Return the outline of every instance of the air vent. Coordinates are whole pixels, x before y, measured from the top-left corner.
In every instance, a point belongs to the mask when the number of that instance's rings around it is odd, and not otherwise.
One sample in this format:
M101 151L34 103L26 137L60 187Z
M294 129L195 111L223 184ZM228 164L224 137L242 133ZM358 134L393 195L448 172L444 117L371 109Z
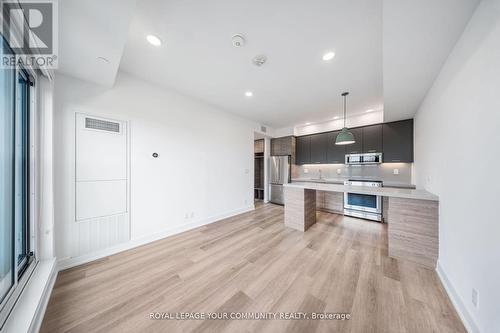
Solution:
M261 126L261 132L266 133L267 131L267 130L266 126Z
M119 133L120 131L120 124L116 122L107 121L98 119L90 118L85 118L85 128L88 129L98 130L112 132Z

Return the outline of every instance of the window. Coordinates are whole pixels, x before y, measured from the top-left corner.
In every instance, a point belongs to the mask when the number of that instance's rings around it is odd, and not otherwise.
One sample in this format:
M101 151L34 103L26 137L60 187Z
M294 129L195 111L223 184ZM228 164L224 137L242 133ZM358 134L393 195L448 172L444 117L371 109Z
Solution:
M16 209L15 228L16 234L15 238L17 264L18 268L18 275L22 275L30 261L30 244L29 240L30 228L29 200L30 188L29 184L30 176L30 93L30 84L26 72L22 71L18 71L17 88L16 127L15 131L16 133L16 184L15 188L16 196Z
M34 81L24 69L16 69L0 68L0 328L4 322L34 267L34 245L31 192L31 185L33 181L33 174L31 164L33 139L32 134L33 104L33 87ZM0 36L1 40L0 54L9 54L11 51L6 41Z
M14 218L13 201L14 181L14 155L15 139L14 135L15 119L15 70L7 69L1 69L0 82L0 163L0 254L0 304L3 304L7 295L14 283L14 264L13 241L14 226L13 222ZM8 53L8 49L4 40L2 39L1 54Z

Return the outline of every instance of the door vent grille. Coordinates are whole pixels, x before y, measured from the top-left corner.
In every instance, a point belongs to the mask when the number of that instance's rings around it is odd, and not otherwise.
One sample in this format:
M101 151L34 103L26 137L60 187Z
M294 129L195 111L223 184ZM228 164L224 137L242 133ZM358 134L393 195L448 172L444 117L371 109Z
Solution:
M261 126L261 132L266 133L267 131L267 130L266 126Z
M120 131L120 123L108 121L92 118L85 118L85 128L89 129L105 131L117 133L121 132Z

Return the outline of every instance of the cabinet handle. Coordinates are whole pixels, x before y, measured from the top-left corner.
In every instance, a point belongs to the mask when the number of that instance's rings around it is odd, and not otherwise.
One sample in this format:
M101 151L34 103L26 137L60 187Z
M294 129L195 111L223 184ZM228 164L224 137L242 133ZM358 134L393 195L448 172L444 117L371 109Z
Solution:
M400 162L402 160L398 160L393 159L393 160L390 161L394 162Z
M376 150L370 150L367 152L371 153L372 152L376 152Z

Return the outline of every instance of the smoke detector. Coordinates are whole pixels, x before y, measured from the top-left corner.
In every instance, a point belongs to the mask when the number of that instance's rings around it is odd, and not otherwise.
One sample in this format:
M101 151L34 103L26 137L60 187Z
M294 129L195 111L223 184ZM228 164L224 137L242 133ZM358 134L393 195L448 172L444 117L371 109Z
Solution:
M232 43L234 47L240 47L244 46L245 42L245 38L240 34L237 34L232 37Z
M267 57L264 55L258 55L254 57L252 61L254 65L258 66L259 67L263 65L267 60Z

